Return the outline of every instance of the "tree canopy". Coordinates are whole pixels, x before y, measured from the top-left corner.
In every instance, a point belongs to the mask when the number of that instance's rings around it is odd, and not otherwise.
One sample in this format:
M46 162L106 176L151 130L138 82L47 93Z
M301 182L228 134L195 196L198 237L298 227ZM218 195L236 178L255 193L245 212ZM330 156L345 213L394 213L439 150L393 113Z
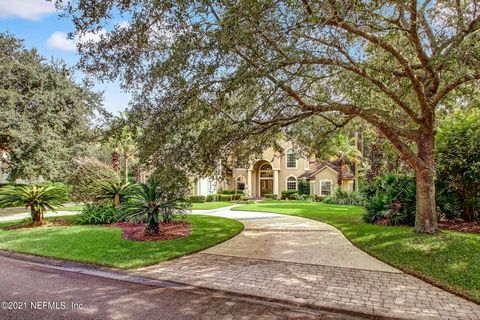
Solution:
M34 49L29 50L24 47L23 42L8 34L0 33L0 153L4 154L1 160L4 164L11 180L18 178L34 179L40 176L46 179L58 179L64 177L72 165L72 159L86 152L87 147L95 136L93 132L94 121L103 111L100 106L101 96L93 92L88 84L77 84L73 79L73 71L60 61L46 63L43 57Z
M154 158L162 151L171 149L188 159L202 159L191 165L203 169L201 163L216 163L210 159L229 156L231 150L270 143L275 135L263 134L312 117L320 117L334 129L354 118L360 118L376 128L389 140L416 172L417 184L417 231L436 232L434 170L435 115L440 106L467 93L466 86L477 90L480 76L480 12L478 1L412 0L359 1L355 0L303 1L188 1L177 0L109 1L76 1L58 0L56 4L71 16L79 33L106 30L100 42L81 45L82 66L102 78L121 78L125 86L137 92L137 109L147 121L146 135L150 131L158 145L146 154ZM112 26L112 18L116 13L128 18L128 24ZM246 142L248 136L253 142Z

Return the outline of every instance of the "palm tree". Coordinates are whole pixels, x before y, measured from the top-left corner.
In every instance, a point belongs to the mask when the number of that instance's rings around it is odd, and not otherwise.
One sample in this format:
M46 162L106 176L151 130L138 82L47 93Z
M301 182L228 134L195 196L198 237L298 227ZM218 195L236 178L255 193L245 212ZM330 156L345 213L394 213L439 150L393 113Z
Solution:
M129 163L136 161L135 156L137 152L137 146L136 141L141 133L140 129L131 125L128 112L120 112L119 116L114 118L109 125L110 127L106 132L106 136L108 137L108 141L112 148L112 165L119 175L120 177L120 157L123 156L123 172L124 180L128 182Z
M351 164L358 166L362 155L361 153L355 145L355 143L345 135L338 135L334 140L329 150L330 155L331 155L330 159L335 165L338 169L337 182L338 187L342 186L344 173L348 170L348 165Z
M31 209L31 217L34 224L44 224L44 213L48 210L54 211L63 205L62 204L68 200L67 193L65 188L54 184L49 185L31 185L7 186L0 189L0 208L24 206Z
M120 206L121 198L128 195L131 188L132 187L131 183L125 181L117 180L115 181L109 181L100 183L98 193L96 199L100 200L103 199L112 199L115 206L116 207Z
M184 188L173 188L164 186L157 180L153 179L146 183L141 183L135 187L127 202L120 207L122 214L122 218L126 220L132 220L139 217L145 219L146 217L146 227L145 232L149 234L159 234L160 225L159 224L159 215L161 214L165 222L170 222L175 211L180 207L179 202L183 201L186 191Z

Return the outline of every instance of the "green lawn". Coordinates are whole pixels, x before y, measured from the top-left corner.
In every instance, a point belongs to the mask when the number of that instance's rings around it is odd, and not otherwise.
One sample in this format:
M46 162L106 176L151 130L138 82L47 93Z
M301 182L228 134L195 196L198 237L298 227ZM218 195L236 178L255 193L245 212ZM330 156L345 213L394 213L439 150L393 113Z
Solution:
M326 222L340 229L356 246L383 261L405 271L458 294L463 295L475 301L480 303L480 235L446 231L442 231L435 235L422 235L414 233L413 228L407 227L390 227L363 223L362 218L363 209L359 207L322 204L324 203L294 201L268 201L234 208L233 210L244 210L280 213L298 216Z
M199 251L224 241L239 233L243 228L243 224L234 220L217 217L198 215L190 215L185 219L191 223L191 233L188 237L172 240L156 242L148 242L130 241L122 239L122 231L118 228L98 226L55 226L9 230L0 230L0 249L79 262L89 263L126 269L144 266L156 263ZM0 229L15 224L14 222L0 223ZM73 217L60 217L69 220Z
M192 203L192 210L211 210L225 207L233 205L234 204L236 203L231 202L224 202L218 201L220 202L212 202L196 203Z
M67 205L69 206L64 206L59 208L57 211L82 211L84 205Z

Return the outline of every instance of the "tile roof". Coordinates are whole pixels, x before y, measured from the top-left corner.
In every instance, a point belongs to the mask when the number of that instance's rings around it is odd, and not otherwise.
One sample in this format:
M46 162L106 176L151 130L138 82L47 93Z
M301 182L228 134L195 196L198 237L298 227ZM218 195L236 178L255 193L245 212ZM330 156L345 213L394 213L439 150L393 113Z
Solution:
M320 160L322 161L318 161L312 162L310 164L310 169L299 176L296 178L301 179L313 179L316 173L325 167L328 167L338 173L338 169L335 165L328 161L326 161ZM350 172L345 172L344 174L344 178L354 178L353 174Z

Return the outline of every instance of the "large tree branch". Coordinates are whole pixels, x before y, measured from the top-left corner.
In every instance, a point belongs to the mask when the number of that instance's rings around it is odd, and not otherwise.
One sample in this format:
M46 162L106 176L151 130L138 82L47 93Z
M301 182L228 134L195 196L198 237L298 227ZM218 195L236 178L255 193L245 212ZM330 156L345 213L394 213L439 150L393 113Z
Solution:
M305 37L311 40L316 41L324 45L329 46L335 49L349 61L349 63L336 59L319 58L288 61L281 63L280 66L285 66L294 64L298 64L338 66L344 69L354 73L368 80L389 97L396 104L415 122L420 124L421 122L416 113L397 95L391 90L385 86L383 82L370 75L365 69L358 67L356 62L345 49L335 44L308 36ZM260 30L256 30L266 42L285 59L289 59L288 55L271 39ZM258 57L263 59L258 52L250 46L249 47Z
M310 104L304 101L300 95L288 85L279 81L269 74L268 78L294 100L295 100L302 109L317 112L315 113L334 111L343 113L347 115L359 116L368 122L374 125L388 126L390 131L394 131L397 136L416 141L418 138L418 131L399 127L397 126L392 126L393 120L391 119L386 119L382 120L386 115L376 113L375 110L369 110L354 104L345 104L332 102L324 104Z
M356 35L381 48L392 55L404 70L411 82L419 103L423 116L428 115L431 111L425 96L423 85L413 70L411 69L408 61L397 49L387 42L383 40L344 21L335 12L333 19L328 20L327 23L340 28L352 34Z
M417 0L412 0L410 7L410 26L409 31L411 42L413 45L418 59L424 68L428 68L429 59L422 46L418 32L418 21L417 4Z
M401 139L407 135L415 141L418 139L418 134L416 131L412 131L408 134L405 133L410 131L408 130L401 130L400 128L392 126L391 124L366 111L362 108L353 104L341 104L334 103L330 104L313 106L313 110L331 111L338 111L344 113L358 116L378 128L389 140L401 153L410 164L415 168L419 163L419 159L408 145Z
M472 75L466 75L458 78L444 86L433 98L432 103L433 105L437 105L447 94L461 85L470 81L476 80L480 80L480 72Z
M338 66L355 74L360 76L365 79L369 81L373 84L385 94L396 104L415 122L420 124L421 122L416 113L397 95L391 90L381 81L370 75L366 70L349 63L342 62L341 60L337 60L320 58L316 58L314 59L307 59L296 61L283 63L282 65L297 64L320 65Z
M476 31L480 28L480 14L470 22L465 29L464 29L458 34L452 37L446 41L440 46L438 50L438 54L444 52L443 55L446 56L453 50L457 48L460 43L470 34ZM439 64L436 68L440 70L443 66L443 64Z

